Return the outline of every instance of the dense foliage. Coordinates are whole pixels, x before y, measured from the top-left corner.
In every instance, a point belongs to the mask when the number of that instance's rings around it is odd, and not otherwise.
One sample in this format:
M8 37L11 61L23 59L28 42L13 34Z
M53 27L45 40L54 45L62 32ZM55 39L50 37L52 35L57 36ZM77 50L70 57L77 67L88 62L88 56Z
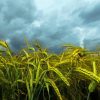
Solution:
M4 41L0 40L0 47L1 45L0 54L0 100L90 100L94 99L91 96L93 92L97 91L98 94L100 90L100 52L99 50L93 51L89 51L85 49L78 47L70 45L66 45L64 46L65 50L62 53L58 54L48 52L48 50L44 48L40 48L42 47L40 45L36 45L35 48L34 48L29 45L28 44L27 48L23 48L18 54L14 54L11 50L7 43Z

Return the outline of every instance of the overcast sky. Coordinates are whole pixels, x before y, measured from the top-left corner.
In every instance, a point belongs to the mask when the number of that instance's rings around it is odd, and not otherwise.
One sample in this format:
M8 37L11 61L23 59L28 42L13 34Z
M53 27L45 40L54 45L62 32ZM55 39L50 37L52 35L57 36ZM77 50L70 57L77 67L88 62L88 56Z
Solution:
M85 39L90 40L90 39L93 40L100 39L100 0L0 0L0 39L5 40L9 43L12 49L17 50L21 48L25 45L24 40L25 37L31 41L38 40L42 42L44 46L51 48L59 45L59 46L65 43L72 43L77 44L82 46Z

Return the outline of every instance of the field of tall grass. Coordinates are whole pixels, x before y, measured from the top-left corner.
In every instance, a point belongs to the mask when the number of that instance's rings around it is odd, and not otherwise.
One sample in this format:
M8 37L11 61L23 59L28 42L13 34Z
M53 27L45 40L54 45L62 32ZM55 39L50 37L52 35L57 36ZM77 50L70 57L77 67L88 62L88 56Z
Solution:
M28 45L27 48L23 48L23 49L18 52L20 53L14 54L13 52L5 41L0 40L0 46L2 47L0 50L0 100L93 100L94 97L95 99L96 100L100 100L100 96L99 98L100 92L100 50L91 51L75 46L70 45L66 45L64 46L65 50L62 53L58 54L52 53L48 50L44 48L43 48L39 45L35 45L34 49L32 46Z

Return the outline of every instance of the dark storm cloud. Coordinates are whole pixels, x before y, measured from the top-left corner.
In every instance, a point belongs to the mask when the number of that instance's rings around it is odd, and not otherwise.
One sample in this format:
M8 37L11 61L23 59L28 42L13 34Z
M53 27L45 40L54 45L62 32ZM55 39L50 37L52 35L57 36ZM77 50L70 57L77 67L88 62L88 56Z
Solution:
M30 26L31 23L35 20L36 16L36 9L34 4L34 0L16 0L18 1L12 0L1 0L0 3L0 39L7 40L8 40L11 42L9 43L11 47L15 50L16 48L16 50L22 48L20 47L24 46L24 42L23 44L24 39L23 38L25 34L24 33L28 26Z
M32 7L34 6L32 5L30 0L28 1L29 0L24 1L26 0L17 0L17 2L16 2L13 0L7 0L6 3L6 4L3 8L2 6L2 11L0 12L2 12L4 16L4 20L8 23L10 23L10 21L14 20L12 19L21 18L23 19L27 22L29 22L33 20L34 16L34 14L32 13L34 13L33 9L36 9Z
M35 9L34 2L33 2L30 0L16 0L18 1L10 0L5 0L2 2L1 0L0 3L2 6L0 6L0 11L1 9L0 14L0 34L3 33L6 38L6 34L12 33L16 31L21 30L24 28L25 29L27 25L29 25L35 18Z
M98 21L100 21L100 3L95 5L93 5L95 6L90 9L86 7L83 11L81 11L79 16L83 19L84 23L88 23L86 24L91 23Z
M59 45L61 45L65 43L70 43L79 44L80 40L84 36L85 39L87 37L83 34L86 32L87 32L89 38L94 38L95 34L91 36L90 34L91 34L94 32L96 32L96 36L97 35L99 31L98 24L97 20L99 20L99 10L98 10L100 7L96 5L92 6L89 4L86 3L91 2L91 4L94 4L95 0L80 0L78 3L77 0L68 0L70 1L64 0L15 0L17 1L11 0L1 0L0 3L0 39L7 40L13 50L17 50L23 48L25 45L24 37L26 37L29 41L33 41L38 40L45 46L49 48L55 48ZM95 22L96 23L91 24L91 26L86 24L86 23L94 22ZM82 31L83 33L79 36L77 36L81 33L80 29L84 30ZM92 15L92 19L91 17Z
M25 43L23 35L20 35L20 37L17 35L10 38L10 47L14 50L12 51L16 51L22 49L24 46L25 48Z

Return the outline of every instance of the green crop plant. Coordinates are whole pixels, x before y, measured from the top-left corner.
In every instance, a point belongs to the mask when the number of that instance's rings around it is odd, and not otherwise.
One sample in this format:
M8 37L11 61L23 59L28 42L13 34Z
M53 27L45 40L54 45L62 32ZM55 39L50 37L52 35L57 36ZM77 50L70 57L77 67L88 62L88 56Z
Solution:
M0 100L87 100L91 100L91 93L93 93L97 88L99 91L100 85L100 54L99 56L100 51L90 51L76 46L70 45L64 45L65 48L64 51L59 54L53 53L51 52L47 49L42 47L38 42L33 46L29 44L27 40L26 39L26 43L27 47L24 48L19 51L19 53L14 53L6 42L2 40L0 40L0 89Z

